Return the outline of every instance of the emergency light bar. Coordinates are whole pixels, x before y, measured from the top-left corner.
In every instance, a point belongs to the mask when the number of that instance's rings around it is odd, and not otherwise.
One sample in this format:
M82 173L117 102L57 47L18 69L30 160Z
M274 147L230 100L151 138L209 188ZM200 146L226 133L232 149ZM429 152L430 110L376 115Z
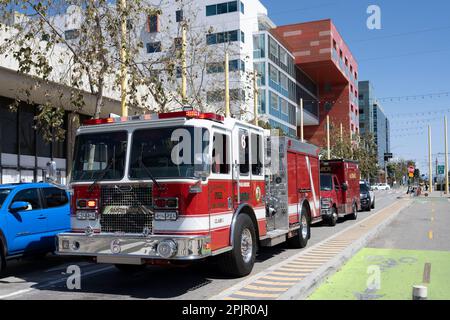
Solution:
M100 119L90 119L83 122L83 125L93 125L108 124L124 122L130 121L145 120L171 119L174 118L200 119L222 122L224 121L224 117L213 113L202 113L196 110L191 110L187 111L183 111L166 113L156 114L148 114L136 116L122 117L112 117Z

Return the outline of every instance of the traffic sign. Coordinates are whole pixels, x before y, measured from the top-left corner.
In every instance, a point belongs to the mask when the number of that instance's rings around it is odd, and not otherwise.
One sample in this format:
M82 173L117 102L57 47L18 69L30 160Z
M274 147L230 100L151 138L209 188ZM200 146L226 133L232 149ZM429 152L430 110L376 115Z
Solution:
M440 175L444 175L445 173L445 165L438 165L438 174Z

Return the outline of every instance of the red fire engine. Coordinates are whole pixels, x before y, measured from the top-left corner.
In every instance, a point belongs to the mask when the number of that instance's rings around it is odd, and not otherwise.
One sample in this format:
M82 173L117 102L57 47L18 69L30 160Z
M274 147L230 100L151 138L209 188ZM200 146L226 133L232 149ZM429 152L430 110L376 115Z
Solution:
M361 207L360 202L360 174L358 162L346 160L323 160L320 165L321 167L321 174L320 178L321 184L321 208L322 216L331 226L335 226L339 217L350 215L350 218L356 220L358 211Z
M177 112L130 117L88 120L77 132L71 181L72 197L71 232L58 235L58 254L89 257L98 263L111 263L124 270L147 264L159 264L183 262L218 256L220 269L237 277L249 274L253 268L257 246L272 246L287 241L294 247L305 247L310 237L310 225L321 220L318 147L290 138L273 136L266 130L238 120L196 111Z

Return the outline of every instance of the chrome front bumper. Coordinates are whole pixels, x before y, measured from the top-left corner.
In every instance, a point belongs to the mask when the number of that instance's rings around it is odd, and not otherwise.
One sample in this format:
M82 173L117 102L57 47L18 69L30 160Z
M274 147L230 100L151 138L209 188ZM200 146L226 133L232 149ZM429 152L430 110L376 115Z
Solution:
M134 263L139 264L142 260L149 259L186 260L195 260L211 256L210 241L210 236L191 236L157 235L143 236L137 235L107 234L97 234L87 235L79 233L62 233L57 236L57 254L61 255L76 256L97 257L97 262L114 263ZM164 258L158 252L157 248L160 243L169 240L173 241L176 245L176 252L171 258Z

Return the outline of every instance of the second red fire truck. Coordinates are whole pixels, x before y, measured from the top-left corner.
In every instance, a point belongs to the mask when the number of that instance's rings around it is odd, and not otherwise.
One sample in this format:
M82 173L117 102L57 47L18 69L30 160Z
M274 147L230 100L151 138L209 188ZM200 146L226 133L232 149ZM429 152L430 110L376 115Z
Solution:
M311 234L310 225L322 220L320 192L319 148L292 138L273 136L266 130L241 121L195 110L121 118L92 119L78 130L74 153L74 163L71 178L72 197L71 232L58 235L58 254L89 257L98 263L113 263L120 269L128 270L147 264L166 264L191 261L217 256L219 266L224 272L236 276L245 276L252 271L258 246L273 246L286 241L293 247L301 248L306 246Z

